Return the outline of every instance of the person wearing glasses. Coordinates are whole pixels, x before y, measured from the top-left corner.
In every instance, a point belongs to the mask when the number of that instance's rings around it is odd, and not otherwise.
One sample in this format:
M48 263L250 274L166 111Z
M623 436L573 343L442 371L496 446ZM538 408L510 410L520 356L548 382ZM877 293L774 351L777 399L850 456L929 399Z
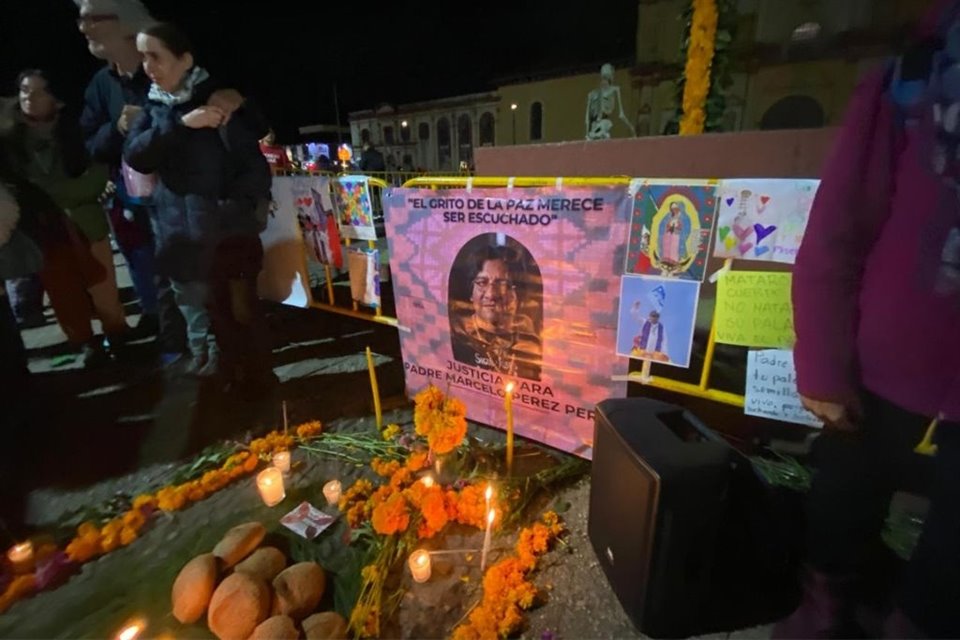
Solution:
M542 347L535 320L531 315L539 312L542 287L539 271L523 247L511 239L505 239L503 244L488 246L467 253L468 292L469 302L450 300L451 338L454 357L457 361L481 369L498 372L510 377L540 380ZM463 251L456 262L461 262Z

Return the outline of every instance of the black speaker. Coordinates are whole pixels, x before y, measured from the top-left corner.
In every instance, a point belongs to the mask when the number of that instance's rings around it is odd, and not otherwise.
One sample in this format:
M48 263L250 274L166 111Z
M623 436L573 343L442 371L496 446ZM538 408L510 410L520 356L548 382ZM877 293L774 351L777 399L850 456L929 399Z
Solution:
M630 398L602 401L596 411L588 533L597 558L627 615L641 632L651 637L684 637L769 621L789 609L790 594L784 594L784 604L760 612L748 591L776 591L783 584L794 584L786 559L769 549L777 541L773 527L765 527L765 491L748 460L683 408L650 399ZM779 585L762 584L772 573L781 575Z

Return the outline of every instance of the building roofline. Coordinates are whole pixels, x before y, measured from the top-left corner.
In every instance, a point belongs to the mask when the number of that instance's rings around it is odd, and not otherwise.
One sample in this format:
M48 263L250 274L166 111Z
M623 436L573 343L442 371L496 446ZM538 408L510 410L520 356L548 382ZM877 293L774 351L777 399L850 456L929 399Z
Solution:
M388 114L381 114L378 109L367 109L349 112L348 116L352 119L371 118L383 115L401 115L407 113L413 113L433 109L446 108L467 105L471 105L484 102L495 103L500 101L500 96L495 92L484 92L460 95L396 105L388 105L393 111Z

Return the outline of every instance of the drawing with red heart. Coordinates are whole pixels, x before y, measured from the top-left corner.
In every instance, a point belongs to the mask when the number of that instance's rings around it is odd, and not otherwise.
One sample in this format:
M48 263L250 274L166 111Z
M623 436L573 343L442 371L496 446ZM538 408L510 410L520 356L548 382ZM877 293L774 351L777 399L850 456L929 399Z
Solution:
M777 229L777 226L773 225L766 227L758 223L754 225L754 229L757 235L757 242L758 244L771 234Z

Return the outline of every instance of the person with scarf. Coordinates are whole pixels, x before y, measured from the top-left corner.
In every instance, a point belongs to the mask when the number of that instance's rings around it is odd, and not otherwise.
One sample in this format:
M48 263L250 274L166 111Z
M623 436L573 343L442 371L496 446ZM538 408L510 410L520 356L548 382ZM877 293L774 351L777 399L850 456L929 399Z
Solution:
M250 282L256 278L263 252L257 234L260 224L257 214L258 205L269 198L271 177L267 163L259 151L256 127L260 117L241 109L232 115L208 102L217 85L206 70L195 63L192 45L178 28L169 24L155 24L139 32L136 43L143 56L143 68L152 81L147 106L131 125L124 146L124 160L138 173L155 173L158 179L152 198L156 209L157 263L161 273L170 279L179 308L187 324L188 345L193 359L187 369L205 377L224 372L230 379L240 375L247 383L257 378L270 383L269 348L264 354L262 324ZM258 345L258 377L235 371L253 356L238 352L251 347L250 342ZM229 366L221 368L220 347Z
M144 106L151 83L141 66L141 57L135 42L138 30L155 22L141 0L74 0L79 10L77 25L87 42L90 54L108 63L94 75L86 88L84 108L80 120L87 148L93 160L107 164L114 189L106 203L114 237L127 262L134 288L140 301L142 316L136 330L140 336L156 332L161 364L175 364L185 349L185 328L168 281L159 275L155 263L153 203L149 194L128 188L126 177L133 174L123 171L121 158L124 141L131 123ZM229 114L238 109L245 100L236 90L224 88L211 93L210 103Z
M806 560L803 597L797 610L774 628L774 637L850 637L868 593L865 575L883 547L880 536L893 492L920 475L924 460L914 450L935 419L935 453L929 491L930 505L923 530L882 628L866 630L890 637L960 637L960 404L960 297L957 277L960 218L957 151L960 132L960 0L935 1L914 45L891 63L866 77L856 90L834 148L821 173L822 180L796 262L793 279L798 390L806 407L826 423L823 434L815 441L813 453L817 469L807 501Z

